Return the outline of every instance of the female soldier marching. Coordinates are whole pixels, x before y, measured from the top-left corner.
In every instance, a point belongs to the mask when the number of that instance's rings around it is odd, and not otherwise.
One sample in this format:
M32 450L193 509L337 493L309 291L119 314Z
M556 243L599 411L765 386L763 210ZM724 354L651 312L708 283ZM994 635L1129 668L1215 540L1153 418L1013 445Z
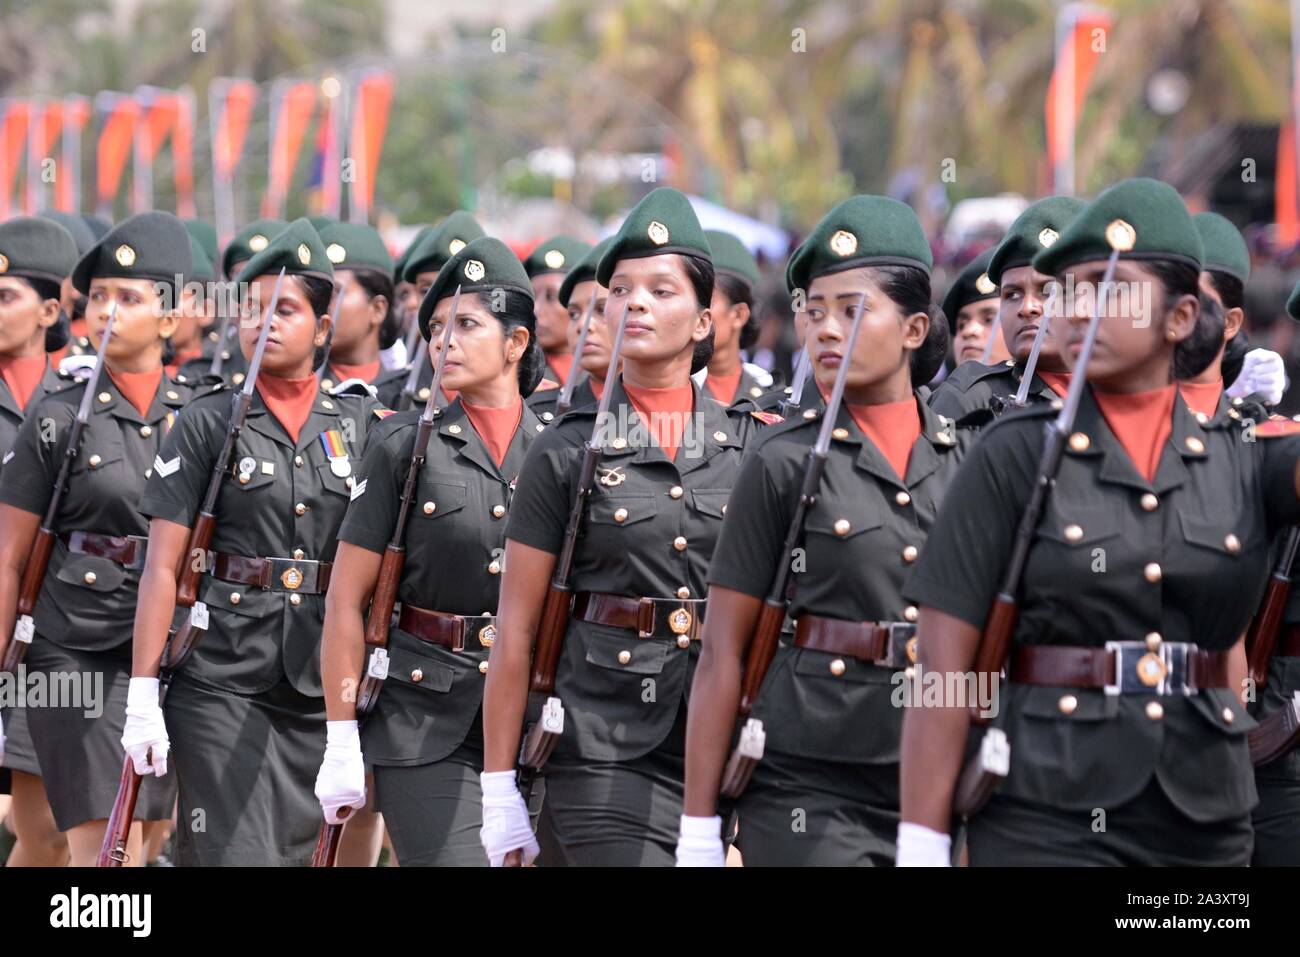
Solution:
M304 865L309 858L320 820L311 785L325 742L325 717L319 673L319 637L337 532L353 488L352 465L377 407L371 397L322 393L312 372L313 357L329 332L333 269L314 229L302 218L285 229L249 260L239 278L251 293L240 331L241 349L250 360L264 321L271 323L249 413L234 448L215 503L215 530L206 554L186 555L186 546L232 418L231 392L221 388L190 403L160 454L139 509L150 518L150 551L136 616L134 666L124 745L141 773L166 773L165 755L172 742L179 786L178 863ZM166 725L158 700L158 669L176 601L178 567L200 561L198 597L208 610L208 628L176 675L166 701ZM272 315L265 316L280 269L286 269Z
M176 327L181 300L176 280L191 271L189 238L179 220L167 213L152 212L132 217L114 229L75 266L72 282L88 298L87 323L92 345L98 349L113 303L116 307L103 370L54 524L58 537L33 615L36 632L25 660L26 673L103 675L102 713L91 717L89 702L26 708L32 738L56 823L67 835L73 866L93 865L116 794L121 765L120 738L130 675L129 629L145 554L146 523L137 510L140 493L188 391L167 378L162 365L165 343ZM90 386L84 380L45 397L27 418L0 477L0 596L0 632L6 639L13 631L18 579L50 501L82 397ZM142 788L136 814L144 822L170 818L176 790L170 782L150 781ZM133 829L128 858L139 863L138 829Z
M1203 307L1198 288L1203 243L1178 194L1166 184L1137 178L1115 185L1090 203L1032 263L1034 271L1071 279L1078 296L1067 306L1069 351L1079 360L1095 303L1111 278L1131 292L1106 298L1084 382L1074 379L1080 398L1056 473L1032 536L1016 596L1018 608L994 725L1010 739L1010 768L1000 788L967 823L971 864L1246 864L1251 858L1251 808L1257 799L1245 732L1255 725L1237 698L1247 672L1240 638L1267 576L1270 533L1300 517L1297 493L1297 436L1243 443L1232 428L1203 428L1178 393L1172 368ZM919 606L920 664L946 687L971 672L987 614L1001 589L1019 522L1039 474L1048 406L1005 417L985 430L949 492L981 507L940 516L903 594ZM947 701L948 707L911 707L904 722L898 863L947 863L955 783L967 742L969 710Z
M485 697L484 845L492 864L520 848L528 859L537 853L514 772L529 680L529 661L548 584L565 536L585 441L593 440L603 449L572 563L573 603L554 686L566 712L563 734L545 767L546 796L538 829L549 835L545 864L671 864L682 797L686 697L697 653L705 574L753 418L729 415L691 383L689 374L707 364L713 275L709 248L685 195L660 187L633 208L600 262L595 279L610 290L605 310L612 342L626 311L622 344L623 374L606 382L610 414L598 429L594 408L573 409L535 441L525 464L507 531L506 572Z
M442 382L459 396L438 416L403 538L406 554L397 594L402 610L388 641L389 678L358 735L354 693L363 672L363 617L377 585L383 553L394 537L421 408L390 416L372 435L358 475L358 489L342 527L334 582L328 599L322 654L329 741L315 790L329 820L341 806L358 806L363 797L362 751L374 766L376 800L402 866L485 865L478 839L483 738L480 713L488 650L493 642L507 516L515 482L542 424L522 401L541 378L544 358L532 335L534 316L529 280L515 255L499 240L480 237L448 260L420 308L419 321L437 356L447 323L453 323ZM460 291L456 316L449 312Z
M816 502L805 520L797 559L781 553L822 416L794 418L760 434L741 468L709 572L709 616L692 693L688 734L686 799L677 859L683 865L723 865L722 822L714 811L739 700L741 674L760 611L782 562L798 562L789 614L795 621L794 639L776 652L754 709L766 730L766 750L738 804L740 846L747 865L851 865L891 863L898 816L897 763L903 712L894 701L900 668L906 667L917 612L900 594L905 575L925 546L925 537L965 451L950 422L931 411L915 389L933 376L947 353L947 326L930 301L931 251L914 213L904 204L881 197L858 196L835 207L815 228L791 265L792 282L807 293L805 341L819 388L829 393L844 362L851 364ZM864 310L851 355L850 331L861 301ZM792 829L791 808L804 808L804 828Z

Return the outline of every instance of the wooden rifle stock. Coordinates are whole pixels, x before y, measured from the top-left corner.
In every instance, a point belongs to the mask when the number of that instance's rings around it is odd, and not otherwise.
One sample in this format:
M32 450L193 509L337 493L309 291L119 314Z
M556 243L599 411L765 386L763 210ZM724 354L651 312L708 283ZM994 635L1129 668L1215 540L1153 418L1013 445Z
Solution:
M785 602L774 602L769 599L764 601L745 662L738 712L741 718L748 718L756 701L766 674L775 655L787 610Z
M974 668L977 675L986 673L995 676L1001 672L1009 654L1016 624L1018 619L1018 606L1013 596L1000 592L995 598L988 615L977 652ZM988 718L983 716L977 704L971 707L971 720L979 724L987 724Z
M177 586L176 603L183 607L192 607L197 600L199 586L207 565L209 548L215 529L216 517L211 512L201 511L198 515L190 534L186 554L188 560L184 562Z
M369 646L382 646L386 645L393 612L397 601L397 595L405 560L406 550L404 545L391 542L385 546L377 581L372 597L365 632L365 643Z
M1258 690L1265 686L1270 663L1281 629L1292 586L1291 578L1298 546L1300 546L1300 527L1293 527L1288 532L1276 561L1259 608L1248 629L1245 646L1248 664L1248 674Z
M1300 691L1296 691L1283 707L1261 719L1257 727L1247 733L1252 764L1258 767L1276 760L1294 748L1300 741Z
M44 526L39 529L21 579L17 603L17 617L30 616L39 596L52 552L55 536L50 527ZM23 660L30 643L12 635L0 666L0 672L14 673Z

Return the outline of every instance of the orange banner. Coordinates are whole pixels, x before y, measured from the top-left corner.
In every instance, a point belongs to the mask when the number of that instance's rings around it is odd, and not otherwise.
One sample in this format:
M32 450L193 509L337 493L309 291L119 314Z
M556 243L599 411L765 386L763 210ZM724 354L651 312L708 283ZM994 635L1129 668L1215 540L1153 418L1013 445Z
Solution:
M194 115L193 101L186 92L176 94L175 121L172 134L173 174L176 196L176 214L184 218L192 218L196 216L194 196L193 165Z
M269 177L263 203L263 217L280 217L283 213L286 199L303 139L316 105L317 86L310 82L302 82L286 86L272 105L273 127L271 142Z
M368 219L374 198L376 172L380 161L394 86L394 76L389 73L370 73L357 82L354 99L350 152L354 165L354 176L350 193L350 210L359 214L352 219Z
M103 114L97 148L96 183L97 210L103 215L110 215L127 159L131 152L138 111L138 107L134 99L118 94L100 94L98 107Z
M1277 229L1276 240L1278 248L1289 249L1300 243L1300 198L1297 194L1297 162L1295 125L1292 119L1286 119L1281 126L1278 137L1275 182L1275 217Z
M145 161L151 163L155 161L167 137L171 134L176 122L177 112L177 97L171 93L144 95L140 100L144 111L141 152L141 158Z
M240 159L257 94L257 86L251 82L234 81L225 89L220 106L220 120L217 126L213 153L214 171L222 178L228 179L232 177Z
M90 114L89 101L83 97L66 98L63 104L63 142L61 152L61 169L55 183L55 206L63 212L77 212L80 198L81 156L80 146L82 130Z
M0 219L5 219L14 214L13 195L17 173L25 150L30 112L29 104L24 101L10 100L1 107L3 114L0 118L0 190Z
M1111 15L1103 10L1087 8L1080 10L1072 25L1070 33L1058 51L1046 98L1046 136L1049 167L1053 168L1066 157L1072 148L1073 137L1086 96L1089 83L1101 51L1096 43L1095 30L1108 30L1111 24ZM1072 85L1073 97L1067 96L1064 103L1058 103L1061 83ZM1072 75L1068 72L1072 64ZM1058 109L1064 114L1058 116Z

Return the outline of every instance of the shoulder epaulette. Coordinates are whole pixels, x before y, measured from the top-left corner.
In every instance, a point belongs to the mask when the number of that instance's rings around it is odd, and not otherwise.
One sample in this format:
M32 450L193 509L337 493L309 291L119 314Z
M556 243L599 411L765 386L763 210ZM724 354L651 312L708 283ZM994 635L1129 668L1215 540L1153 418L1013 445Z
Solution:
M379 419L382 420L388 417L396 414L396 410L393 410L385 408L376 408L372 410L374 415Z
M330 390L330 394L334 396L364 396L377 397L377 389L360 378L353 377L343 381Z
M751 410L749 414L754 418L766 425L773 425L778 424L784 421L783 417L776 413L759 410Z
M1254 433L1257 438L1277 438L1300 434L1300 421L1282 416L1274 416L1254 427Z

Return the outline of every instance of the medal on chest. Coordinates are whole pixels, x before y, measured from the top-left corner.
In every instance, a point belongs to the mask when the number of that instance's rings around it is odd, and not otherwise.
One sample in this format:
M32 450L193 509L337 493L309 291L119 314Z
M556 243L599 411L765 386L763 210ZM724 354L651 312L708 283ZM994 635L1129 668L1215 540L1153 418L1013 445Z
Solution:
M330 469L333 475L340 478L345 478L349 476L352 470L346 447L343 441L341 433L337 430L329 430L319 434L318 439L330 464Z

